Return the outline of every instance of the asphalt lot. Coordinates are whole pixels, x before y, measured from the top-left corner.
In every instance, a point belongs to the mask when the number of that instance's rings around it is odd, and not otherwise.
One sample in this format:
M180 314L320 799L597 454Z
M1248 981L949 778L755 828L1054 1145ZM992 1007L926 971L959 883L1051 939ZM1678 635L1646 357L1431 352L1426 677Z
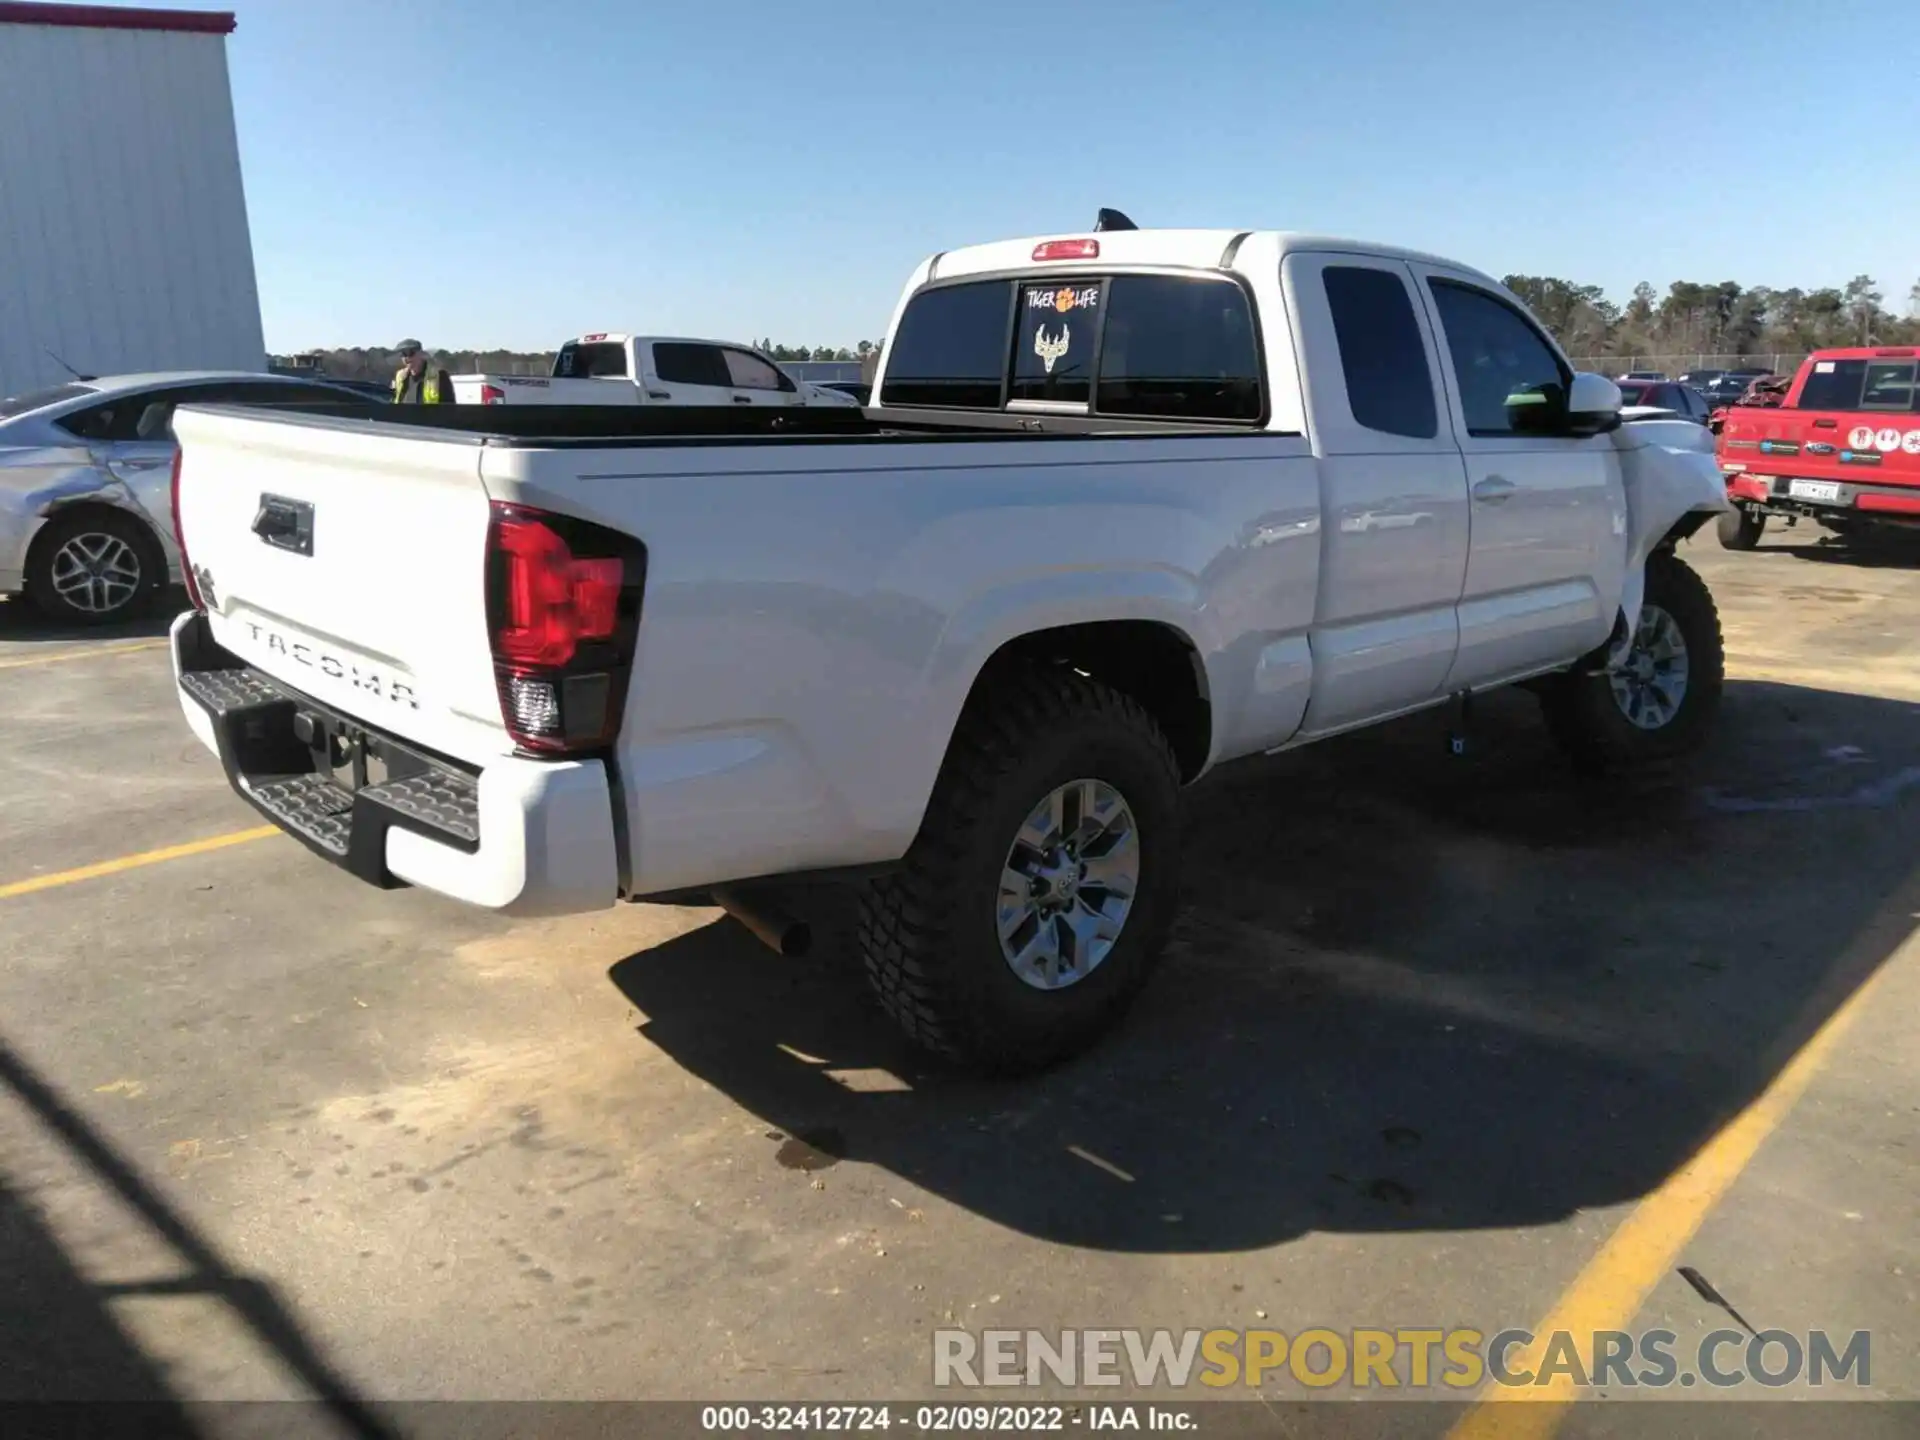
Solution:
M1696 1337L1728 1322L1676 1272L1690 1265L1759 1329L1872 1331L1871 1397L1920 1398L1920 941L1920 565L1804 543L1805 528L1743 556L1687 545L1722 607L1731 675L1718 743L1693 773L1655 785L1583 785L1560 763L1522 694L1488 702L1473 755L1451 760L1432 716L1221 772L1192 795L1187 907L1173 953L1128 1025L1098 1052L1035 1083L974 1084L924 1068L871 1007L841 945L807 961L780 960L715 911L637 907L558 922L510 924L415 892L377 893L272 835L21 893L20 881L259 827L179 719L158 624L131 635L54 635L0 603L0 1398L833 1399L930 1396L934 1327L1533 1327L1553 1314ZM1613 1433L1621 1406L1581 1406L1561 1433ZM1421 1412L1398 1433L1440 1433L1458 1416Z

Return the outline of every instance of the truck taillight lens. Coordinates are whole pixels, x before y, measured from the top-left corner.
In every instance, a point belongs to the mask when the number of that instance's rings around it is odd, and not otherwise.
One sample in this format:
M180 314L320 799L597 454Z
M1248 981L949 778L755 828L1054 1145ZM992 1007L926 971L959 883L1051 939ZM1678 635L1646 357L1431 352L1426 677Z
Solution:
M640 541L600 525L495 501L489 529L486 569L486 601L490 638L504 723L520 748L545 755L591 751L611 743L618 734L637 636L646 554Z
M193 571L185 539L181 518L180 493L183 459L183 451L176 445L171 467L170 486L170 505L172 526L185 586L192 607L197 610L205 609Z
M505 404L505 391L503 387L487 384L483 384L481 388L481 404L486 405Z

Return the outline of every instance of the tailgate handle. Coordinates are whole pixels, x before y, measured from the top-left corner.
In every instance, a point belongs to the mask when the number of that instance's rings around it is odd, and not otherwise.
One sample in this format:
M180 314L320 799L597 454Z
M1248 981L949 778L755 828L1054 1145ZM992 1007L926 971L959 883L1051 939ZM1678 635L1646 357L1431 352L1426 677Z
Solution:
M1837 429L1837 421L1830 419L1817 419L1812 422L1813 428L1828 429Z
M312 503L263 493L251 529L268 545L305 556L313 555L313 534L314 508Z

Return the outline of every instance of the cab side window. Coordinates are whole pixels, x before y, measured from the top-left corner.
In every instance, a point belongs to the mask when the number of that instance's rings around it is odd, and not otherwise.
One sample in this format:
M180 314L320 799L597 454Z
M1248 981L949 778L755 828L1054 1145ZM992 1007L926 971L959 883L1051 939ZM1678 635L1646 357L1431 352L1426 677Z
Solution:
M1440 317L1469 435L1478 438L1494 438L1537 433L1544 419L1564 410L1571 378L1561 361L1534 325L1507 303L1486 291L1461 283L1436 279L1428 282Z
M1328 265L1322 272L1352 415L1358 425L1387 434L1424 439L1438 436L1438 419L1433 380L1422 337L1405 281L1393 271L1368 267Z
M723 352L731 383L736 388L777 391L794 389L792 383L773 365L757 356L741 350L728 349Z
M718 346L707 344L676 342L660 342L653 346L655 371L662 382L728 388L734 384L727 360Z

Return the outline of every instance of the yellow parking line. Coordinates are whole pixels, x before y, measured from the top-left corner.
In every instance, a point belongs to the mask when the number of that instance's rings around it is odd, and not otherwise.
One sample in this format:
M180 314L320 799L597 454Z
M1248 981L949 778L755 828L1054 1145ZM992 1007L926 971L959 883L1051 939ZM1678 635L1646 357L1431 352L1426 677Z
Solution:
M129 855L69 870L0 885L0 900L6 899L114 874L146 866L214 851L280 834L278 827L267 825Z
M112 655L166 648L170 642L164 638L122 644L98 646L84 649L63 651L56 654L0 659L0 670L45 665Z
M1881 974L1901 959L1920 957L1920 934L1910 936L1816 1029L1775 1076L1770 1084L1629 1214L1533 1331L1535 1344L1508 1352L1507 1371L1537 1371L1550 1336L1567 1331L1580 1355L1590 1355L1595 1331L1626 1331L1658 1281L1669 1273L1700 1226L1797 1102L1867 1002ZM1490 1384L1475 1404L1449 1431L1447 1440L1550 1440L1578 1392L1564 1373L1556 1373L1547 1384L1506 1387Z

